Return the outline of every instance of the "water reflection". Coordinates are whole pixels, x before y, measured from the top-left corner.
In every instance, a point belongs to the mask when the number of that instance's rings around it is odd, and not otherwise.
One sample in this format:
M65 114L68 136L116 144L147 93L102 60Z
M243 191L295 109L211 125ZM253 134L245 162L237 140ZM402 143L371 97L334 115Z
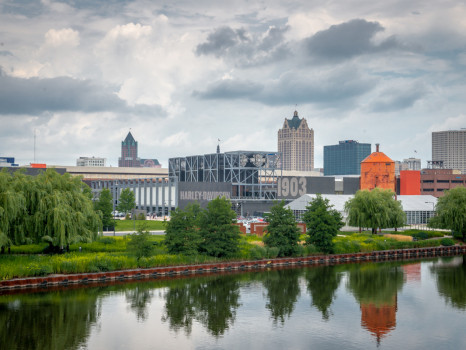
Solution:
M91 327L96 323L102 305L96 301L99 293L97 289L83 290L63 291L23 295L19 298L15 296L6 297L6 302L0 302L0 343L2 349L29 349L46 350L55 349L59 350L66 349L76 349L85 344Z
M335 297L336 290L338 289L342 275L340 269L341 271L342 266L324 266L322 267L317 267L306 270L305 277L307 284L307 289L312 297L312 306L316 307L322 314L323 320L328 321L330 314L330 307Z
M2 349L67 349L134 348L147 349L158 339L170 339L169 349L183 348L192 343L192 348L206 348L210 339L217 349L234 347L280 349L287 345L297 348L305 344L313 348L334 348L340 346L355 349L362 348L372 341L384 348L440 348L465 348L466 344L459 324L466 322L466 308L466 263L462 256L448 259L438 258L416 263L398 262L292 268L221 275L215 274L192 278L160 279L152 281L18 295L0 295L0 343ZM445 300L452 308L444 308ZM437 334L437 338L431 335L433 328ZM255 337L247 337L253 330ZM136 320L127 314L136 314ZM409 338L411 347L406 343Z
M350 265L347 287L359 303L361 310L361 325L375 336L379 344L381 339L396 327L397 293L402 289L404 281L404 275L403 271L398 264L392 263L384 264L360 264Z
M266 308L270 311L272 319L275 325L279 322L283 325L286 317L290 317L294 309L294 306L300 294L300 288L298 278L302 274L302 270L298 269L292 269L288 270L272 270L267 272L262 275L263 280L262 283L267 292L267 297L268 301L266 304Z
M151 300L153 296L152 285L143 283L136 286L132 289L125 290L125 296L126 300L129 304L129 308L136 314L137 320L142 322L146 320L148 316L148 312L147 307Z
M445 299L446 303L456 308L464 310L466 309L466 260L463 255L459 257L449 258L440 260L440 261L432 266L431 269L436 278L437 286L439 294Z
M161 321L168 322L170 329L176 331L183 329L186 334L190 334L192 330L193 320L200 322L211 334L217 337L224 334L227 329L234 323L237 309L240 305L239 301L240 293L239 288L240 286L238 274L231 276L225 276L197 278L179 284L171 287L167 292L165 296L165 313Z

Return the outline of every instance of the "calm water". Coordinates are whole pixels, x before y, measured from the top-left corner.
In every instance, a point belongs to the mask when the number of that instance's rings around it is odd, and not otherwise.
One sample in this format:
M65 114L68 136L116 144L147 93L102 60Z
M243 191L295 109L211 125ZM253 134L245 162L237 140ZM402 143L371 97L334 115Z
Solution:
M226 275L213 275L187 279L165 280L15 295L0 295L0 349L229 349L357 349L370 348L391 349L466 349L466 260L461 256L403 263L372 263L275 270Z

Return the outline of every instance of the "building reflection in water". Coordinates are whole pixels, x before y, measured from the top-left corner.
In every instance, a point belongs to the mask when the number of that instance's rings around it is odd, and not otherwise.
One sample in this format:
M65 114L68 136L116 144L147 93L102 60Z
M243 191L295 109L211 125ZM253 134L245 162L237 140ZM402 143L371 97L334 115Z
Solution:
M387 336L390 332L396 328L397 298L397 294L402 288L404 283L408 281L420 282L421 276L421 267L420 263L401 265L393 264L380 265L372 264L364 264L352 266L349 271L349 277L347 283L347 287L352 293L360 305L361 313L361 326L372 334L380 345L382 338Z

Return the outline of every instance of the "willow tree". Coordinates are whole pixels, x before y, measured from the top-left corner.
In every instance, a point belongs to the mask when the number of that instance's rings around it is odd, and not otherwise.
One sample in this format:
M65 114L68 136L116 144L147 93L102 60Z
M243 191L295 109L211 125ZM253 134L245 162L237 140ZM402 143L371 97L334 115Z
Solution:
M13 185L14 179L12 175L5 169L0 172L0 248L3 250L5 246L8 246L12 243L17 243L23 240L25 237L18 235L23 231L18 231L16 227L18 220L24 212L25 200L23 194L16 192Z
M386 228L399 227L403 225L405 221L405 215L402 209L401 203L396 201L394 192L387 190L377 188L371 191L367 190L358 190L354 197L349 200L345 203L345 210L348 216L347 218L349 226L362 227L370 227L374 235L376 232L377 228Z
M94 239L101 224L99 217L94 210L89 187L83 183L79 177L72 177L68 174L61 175L52 169L49 169L35 177L27 176L17 171L14 176L2 173L0 181L0 197L4 199L0 205L1 216L0 221L2 237L6 236L11 243L17 244L46 241L53 247L63 247L71 243L82 241L88 242Z
M466 187L456 187L445 192L444 196L439 198L436 205L436 215L433 219L429 221L429 226L439 228L450 229L454 232L462 235L463 242L466 238Z

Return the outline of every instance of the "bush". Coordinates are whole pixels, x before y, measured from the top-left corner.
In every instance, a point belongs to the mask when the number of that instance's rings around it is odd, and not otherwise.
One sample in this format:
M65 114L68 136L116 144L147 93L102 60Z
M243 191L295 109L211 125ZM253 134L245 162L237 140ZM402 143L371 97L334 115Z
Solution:
M139 213L137 216L137 220L146 220L146 217L144 213Z
M116 243L116 239L111 237L100 237L98 240L97 238L97 242L104 244L114 244Z
M429 236L426 232L422 231L412 234L412 237L417 239L418 240L424 240L429 238Z
M452 240L454 239L448 238L443 238L440 240L440 244L443 246L452 246L456 243Z
M305 256L314 255L320 252L318 250L313 244L308 244L304 246L304 254Z
M150 236L149 232L140 230L136 233L130 235L130 240L127 244L127 249L130 254L135 256L138 262L143 257L150 257L153 253L153 245L150 240Z

